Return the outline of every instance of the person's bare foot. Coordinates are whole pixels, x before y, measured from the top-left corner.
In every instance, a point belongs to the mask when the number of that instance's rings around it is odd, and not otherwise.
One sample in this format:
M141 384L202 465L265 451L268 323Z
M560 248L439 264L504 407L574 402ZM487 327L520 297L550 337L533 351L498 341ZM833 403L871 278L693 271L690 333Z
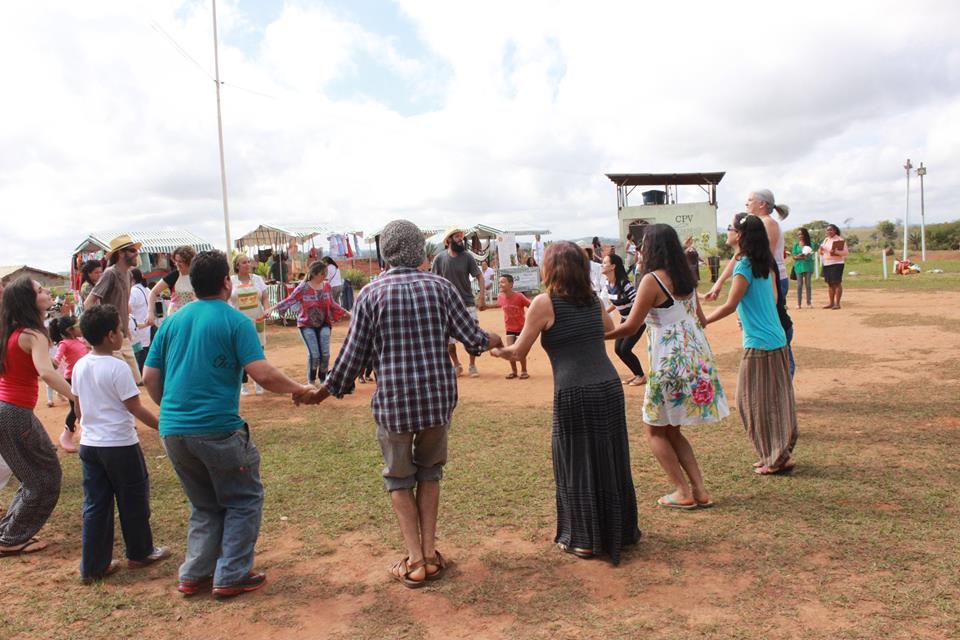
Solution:
M826 309L833 309L835 305L829 304L826 305L821 308Z
M59 438L59 444L67 453L76 453L78 450L73 441L73 433L65 429L61 434Z

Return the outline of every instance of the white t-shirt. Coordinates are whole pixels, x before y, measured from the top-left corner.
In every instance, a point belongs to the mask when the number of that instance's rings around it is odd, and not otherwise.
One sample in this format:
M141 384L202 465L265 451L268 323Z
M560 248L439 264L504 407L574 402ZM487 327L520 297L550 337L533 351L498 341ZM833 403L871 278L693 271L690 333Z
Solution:
M488 266L483 272L484 281L485 289L489 290L492 288L494 279L496 273L494 269Z
M131 314L138 324L143 324L146 320L148 312L148 300L149 292L147 288L141 284L137 284L132 287L129 302L129 309ZM137 329L131 332L131 342L135 343L139 342L144 347L149 347L151 331L149 326L142 329Z
M337 287L343 285L343 280L341 276L339 268L333 265L327 265L327 279L331 287Z
M533 252L536 263L539 265L543 262L544 250L544 244L542 240L536 240L533 245Z
M139 442L134 417L122 402L140 394L131 371L125 362L117 358L90 353L79 360L74 366L71 384L72 391L79 399L81 414L81 446L113 447L130 446Z

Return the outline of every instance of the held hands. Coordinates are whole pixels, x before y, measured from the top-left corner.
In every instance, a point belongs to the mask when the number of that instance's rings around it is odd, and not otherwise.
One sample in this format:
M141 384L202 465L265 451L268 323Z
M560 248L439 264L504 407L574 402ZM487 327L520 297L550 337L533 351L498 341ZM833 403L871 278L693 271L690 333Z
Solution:
M712 288L704 294L703 298L708 301L714 301L718 299L719 295L719 291Z
M299 406L303 404L307 405L318 404L330 396L330 393L324 385L317 388L304 384L300 391L293 394L292 398L295 405Z

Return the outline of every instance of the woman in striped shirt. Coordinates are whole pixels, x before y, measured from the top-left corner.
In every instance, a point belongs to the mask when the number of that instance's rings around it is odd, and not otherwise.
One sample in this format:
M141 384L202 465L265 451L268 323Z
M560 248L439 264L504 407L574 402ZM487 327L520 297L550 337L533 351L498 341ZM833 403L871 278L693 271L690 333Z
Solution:
M621 317L621 322L625 321L631 310L636 296L636 290L630 282L622 258L611 252L602 259L601 272L607 279L607 289L610 299L609 313L616 309ZM635 333L626 337L618 338L615 342L615 352L631 371L634 376L624 383L631 386L645 385L647 381L640 360L633 352L634 347L640 339L647 326L644 322Z

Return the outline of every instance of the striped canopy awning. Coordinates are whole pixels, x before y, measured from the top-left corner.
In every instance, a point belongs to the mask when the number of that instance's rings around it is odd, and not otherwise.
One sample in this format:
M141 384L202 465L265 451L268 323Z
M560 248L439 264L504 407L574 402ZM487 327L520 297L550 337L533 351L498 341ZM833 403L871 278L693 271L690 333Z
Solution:
M73 250L75 254L109 250L111 240L120 235L128 235L133 241L142 244L141 252L154 254L173 252L177 247L186 245L191 246L198 251L214 250L213 245L205 240L189 232L181 230L168 230L164 231L121 231L98 233L91 234Z

